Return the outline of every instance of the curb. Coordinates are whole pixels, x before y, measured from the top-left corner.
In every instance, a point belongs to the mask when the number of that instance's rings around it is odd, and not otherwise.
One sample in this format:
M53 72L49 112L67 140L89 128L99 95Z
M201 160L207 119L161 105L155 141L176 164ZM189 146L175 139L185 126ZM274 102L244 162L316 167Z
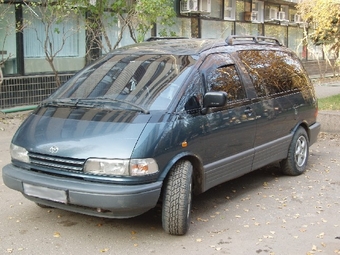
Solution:
M321 132L336 133L340 133L340 111L319 111L317 118L317 121L321 123Z

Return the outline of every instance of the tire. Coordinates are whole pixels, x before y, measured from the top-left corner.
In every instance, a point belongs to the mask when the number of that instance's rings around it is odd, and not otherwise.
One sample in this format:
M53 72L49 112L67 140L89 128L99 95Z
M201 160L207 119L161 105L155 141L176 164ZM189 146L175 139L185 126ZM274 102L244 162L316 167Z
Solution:
M288 175L295 176L299 175L305 172L306 170L307 163L309 154L309 141L308 136L304 128L300 127L295 133L294 135L291 143L288 150L288 154L287 158L281 161L281 168L283 173Z
M183 160L176 163L171 170L165 184L163 196L162 211L162 225L164 230L168 233L174 235L184 235L188 231L190 222L191 207L192 197L192 181L193 169L192 164L188 161Z

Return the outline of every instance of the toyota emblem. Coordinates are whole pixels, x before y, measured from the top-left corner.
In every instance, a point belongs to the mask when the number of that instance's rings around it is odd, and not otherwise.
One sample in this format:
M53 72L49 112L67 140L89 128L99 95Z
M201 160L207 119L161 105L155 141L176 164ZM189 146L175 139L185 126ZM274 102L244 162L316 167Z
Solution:
M55 146L53 146L49 148L49 152L53 154L56 154L58 152L59 148Z

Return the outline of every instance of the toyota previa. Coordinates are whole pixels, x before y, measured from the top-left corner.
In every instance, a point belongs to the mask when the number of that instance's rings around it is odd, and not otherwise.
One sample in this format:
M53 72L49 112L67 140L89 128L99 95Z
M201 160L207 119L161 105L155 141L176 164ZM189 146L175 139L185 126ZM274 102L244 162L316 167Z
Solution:
M306 169L310 147L316 140L321 127L317 120L317 101L313 87L298 57L274 38L250 36L230 36L226 39L180 39L154 40L117 49L77 73L36 108L21 125L12 139L11 148L11 163L3 167L3 180L8 187L18 191L41 207L52 207L95 216L114 218L128 218L142 214L158 204L162 205L162 224L165 232L176 235L183 235L189 230L192 196L202 193L219 184L223 183L274 162L279 162L284 174L301 175Z

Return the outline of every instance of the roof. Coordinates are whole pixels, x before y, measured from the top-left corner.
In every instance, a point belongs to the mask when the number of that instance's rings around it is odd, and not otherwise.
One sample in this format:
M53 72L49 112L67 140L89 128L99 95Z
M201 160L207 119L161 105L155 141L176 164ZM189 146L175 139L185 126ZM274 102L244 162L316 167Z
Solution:
M203 51L217 46L221 46L226 45L225 41L221 39L170 39L168 40L159 40L144 42L142 43L129 45L118 49L115 53L129 53L134 54L132 53L145 54L156 54L154 53L177 55L196 55Z
M228 52L232 52L237 50L256 49L267 49L280 47L282 49L282 45L276 38L259 36L242 36L232 35L225 39L210 39L192 38L190 39L184 38L179 39L169 38L151 40L141 43L129 45L118 49L113 52L115 54L136 54L140 55L147 54L158 54L181 55L198 55L204 51L220 47L225 47L224 49Z

